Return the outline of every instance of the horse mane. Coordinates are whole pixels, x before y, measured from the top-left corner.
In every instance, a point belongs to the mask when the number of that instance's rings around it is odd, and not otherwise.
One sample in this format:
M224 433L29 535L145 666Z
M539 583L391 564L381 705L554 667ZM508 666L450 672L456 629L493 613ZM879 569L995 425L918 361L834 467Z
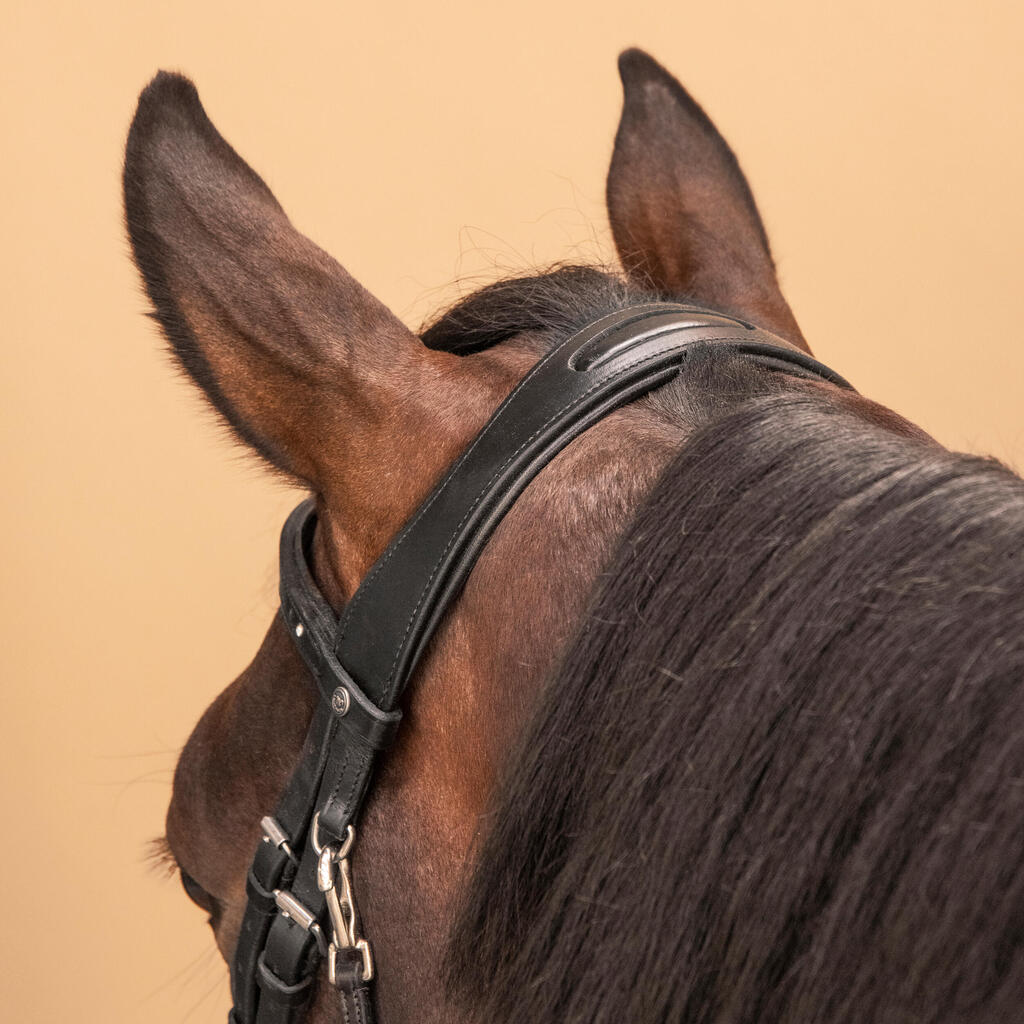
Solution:
M626 278L591 265L557 264L549 269L526 275L501 279L476 290L442 313L422 330L422 340L427 347L462 354L483 350L514 336L526 334L539 341L542 348L567 337L601 316L635 304L659 300L660 296Z
M1018 1018L1024 993L1024 481L994 460L955 453L884 430L805 383L764 384L765 373L741 362L707 360L707 384L727 372L734 399L705 422L669 466L621 540L581 627L508 762L486 821L447 960L449 996L480 1021L611 1024L633 1021L740 1022L995 1022Z

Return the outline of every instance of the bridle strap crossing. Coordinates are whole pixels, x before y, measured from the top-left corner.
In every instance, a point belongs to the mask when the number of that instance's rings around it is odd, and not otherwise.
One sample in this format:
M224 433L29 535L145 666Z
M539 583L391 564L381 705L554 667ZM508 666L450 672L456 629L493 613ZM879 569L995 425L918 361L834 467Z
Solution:
M307 499L289 517L281 534L281 615L320 692L298 765L272 817L263 818L263 841L259 844L247 880L248 901L232 966L233 1024L296 1024L306 1010L322 960L343 1004L343 1020L372 1024L373 1009L368 986L374 972L369 944L361 937L349 859L355 839L355 822L365 797L378 753L392 741L400 721L399 702L416 664L497 524L536 474L571 441L606 414L675 377L697 352L724 347L771 369L851 388L839 375L765 331L723 314L679 304L653 303L615 312L594 322L548 352L519 383L370 570L338 620L319 590L308 567L316 522L315 503Z

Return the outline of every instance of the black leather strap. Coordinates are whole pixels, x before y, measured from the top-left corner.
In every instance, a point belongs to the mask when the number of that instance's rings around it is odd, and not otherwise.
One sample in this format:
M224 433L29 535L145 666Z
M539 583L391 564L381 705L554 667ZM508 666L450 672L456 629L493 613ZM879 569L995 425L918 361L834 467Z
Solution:
M431 634L463 584L487 538L519 494L556 453L605 414L674 377L693 352L710 345L727 347L778 371L821 379L848 389L849 384L826 367L749 324L721 314L673 304L654 304L611 313L555 348L517 386L375 564L337 622L309 572L308 558L316 522L314 502L304 501L286 521L281 540L281 614L321 694L300 759L252 865L248 882L249 900L232 969L234 1007L229 1018L235 1024L293 1024L301 1019L313 991L322 949L331 934L317 878L318 853L311 838L315 810L321 842L342 841L357 816L369 786L377 754L392 740L401 717L397 702ZM338 995L346 1022L372 1024L372 1007L361 953L346 945L335 957ZM306 924L280 911L281 891L300 908Z
M341 994L342 1024L372 1024L374 1017L368 982L363 979L361 958L355 950L346 950L337 967L338 975L337 988Z
M372 699L385 709L394 707L433 629L465 578L492 529L525 486L559 449L610 411L673 377L694 349L705 344L725 345L776 368L850 387L842 378L804 354L785 347L777 337L724 315L670 304L654 304L611 313L555 348L536 365L499 408L468 449L375 564L343 613L335 647L339 660Z

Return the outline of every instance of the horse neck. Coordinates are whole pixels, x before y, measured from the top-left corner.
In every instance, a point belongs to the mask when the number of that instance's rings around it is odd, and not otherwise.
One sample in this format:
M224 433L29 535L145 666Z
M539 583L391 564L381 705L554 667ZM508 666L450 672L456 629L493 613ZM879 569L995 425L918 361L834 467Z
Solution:
M563 648L578 627L589 594L619 535L680 441L679 430L664 426L643 409L629 408L612 415L578 439L528 487L491 538L456 605L427 652L410 686L405 721L396 745L385 758L363 816L359 851L355 864L366 933L372 937L379 966L377 996L386 1021L453 1021L442 990L442 957L451 921L477 844L485 832L488 803L498 775Z

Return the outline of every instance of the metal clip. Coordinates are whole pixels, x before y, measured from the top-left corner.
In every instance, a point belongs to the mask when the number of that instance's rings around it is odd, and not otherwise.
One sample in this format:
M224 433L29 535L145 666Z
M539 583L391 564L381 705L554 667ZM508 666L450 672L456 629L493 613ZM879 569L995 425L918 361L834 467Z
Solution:
M327 955L329 947L314 914L289 891L276 889L273 891L276 905L283 916L292 920L305 931L313 935L322 955Z
M289 844L289 837L277 821L272 816L266 816L261 819L260 825L264 835L262 840L282 850L292 862L297 864L298 862Z
M367 940L358 936L358 915L353 892L349 855L355 841L354 826L348 826L344 840L339 843L320 844L319 814L314 817L311 839L314 850L318 855L317 876L317 887L324 895L332 927L332 938L327 951L329 981L334 985L338 985L337 954L344 949L354 949L362 955L362 981L367 982L373 979L374 972L372 953Z

